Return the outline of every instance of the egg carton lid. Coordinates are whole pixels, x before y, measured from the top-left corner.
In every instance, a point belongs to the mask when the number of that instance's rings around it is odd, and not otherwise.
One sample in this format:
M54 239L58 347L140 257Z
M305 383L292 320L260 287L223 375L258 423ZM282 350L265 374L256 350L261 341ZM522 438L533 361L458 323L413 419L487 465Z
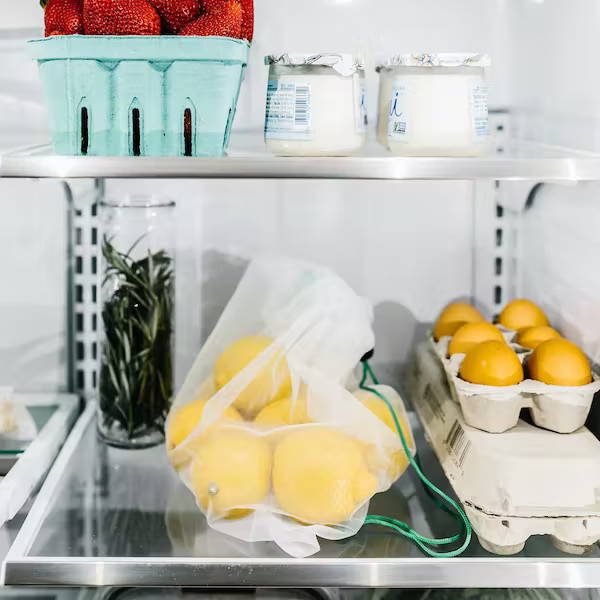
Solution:
M600 442L585 426L567 436L536 427L520 420L516 427L502 434L487 433L466 424L459 406L451 399L442 365L426 343L418 347L411 388L413 403L420 416L429 440L456 492L462 502L492 515L515 517L549 517L600 516L600 472L597 467L600 462Z
M286 53L279 55L267 55L265 58L265 64L269 65L296 66L318 66L331 67L341 75L346 76L352 75L357 72L364 70L364 60L360 57L355 56L351 54L337 53Z
M392 56L377 65L376 69L378 72L400 66L413 67L423 67L427 68L436 67L489 67L491 63L490 55L477 53L421 53L419 54L400 54Z

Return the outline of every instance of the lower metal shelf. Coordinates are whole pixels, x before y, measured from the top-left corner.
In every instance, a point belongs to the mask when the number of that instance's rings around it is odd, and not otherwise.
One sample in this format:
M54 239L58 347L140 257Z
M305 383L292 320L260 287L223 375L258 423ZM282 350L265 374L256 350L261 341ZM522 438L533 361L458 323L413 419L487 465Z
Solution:
M522 554L505 559L487 553L474 539L466 554L456 559L428 559L406 539L370 526L363 528L357 536L341 541L323 541L320 553L308 559L291 559L271 543L245 543L210 529L196 507L193 498L168 465L163 447L140 451L125 451L106 447L96 440L95 406L90 404L76 425L55 464L4 563L4 580L7 585L82 586L294 587L298 588L333 587L440 588L600 587L600 552L583 558L562 554L543 538L530 540ZM406 474L393 489L374 498L370 511L405 520L422 533L440 537L454 532L455 522L435 507L411 475ZM416 436L423 467L435 483L448 490L448 485L416 422Z

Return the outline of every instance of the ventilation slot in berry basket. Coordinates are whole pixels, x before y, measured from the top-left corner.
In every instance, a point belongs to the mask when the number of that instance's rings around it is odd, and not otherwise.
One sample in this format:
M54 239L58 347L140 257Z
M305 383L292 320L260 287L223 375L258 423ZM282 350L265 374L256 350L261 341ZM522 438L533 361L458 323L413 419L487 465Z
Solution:
M230 108L229 110L227 123L224 136L223 142L223 146L226 147L228 146L233 120L235 114L233 110Z
M89 118L88 109L86 106L82 106L80 112L80 121L81 155L88 155L89 143Z
M141 112L138 99L134 98L130 106L129 112L130 114L130 153L134 156L140 156L142 153L142 133Z
M195 111L188 98L188 107L184 109L183 118L183 155L189 157L194 156L194 137L193 133L195 129Z

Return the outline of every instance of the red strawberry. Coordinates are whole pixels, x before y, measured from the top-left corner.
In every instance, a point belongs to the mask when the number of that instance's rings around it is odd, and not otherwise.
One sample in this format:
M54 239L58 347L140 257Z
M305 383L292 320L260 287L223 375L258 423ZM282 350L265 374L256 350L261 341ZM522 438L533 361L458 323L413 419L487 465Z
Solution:
M242 24L241 33L240 37L249 41L251 43L253 39L254 27L254 0L240 0L242 8L243 15L243 19Z
M254 4L253 0L239 0L242 8L242 24L240 38L252 41L254 24ZM203 0L204 11L210 14L214 14L224 11L229 0Z
M179 35L214 36L240 37L242 22L242 9L239 0L226 0L224 6L216 12L212 13L205 13L184 27L179 33Z
M88 35L160 35L161 29L161 23L160 18L154 7L146 0L83 0L84 32Z
M44 18L45 22L45 33L46 37L54 35L64 35L79 34L83 33L82 0L49 0L46 6Z
M202 4L204 13L215 13L224 10L229 0L203 0Z
M198 17L201 11L201 4L200 0L149 0L162 18L166 26L167 31L176 33L188 23Z

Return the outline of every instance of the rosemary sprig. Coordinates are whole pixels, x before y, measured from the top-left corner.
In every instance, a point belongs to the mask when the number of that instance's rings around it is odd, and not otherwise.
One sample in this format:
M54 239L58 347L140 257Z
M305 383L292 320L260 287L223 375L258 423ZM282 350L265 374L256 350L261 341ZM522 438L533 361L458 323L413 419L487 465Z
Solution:
M172 258L163 250L153 253L149 251L145 258L135 261L130 255L141 239L126 253L118 252L109 239L104 237L102 250L106 265L103 288L109 288L109 296L103 305L102 314L104 337L100 375L100 405L105 427L120 426L131 440L154 429L163 430L173 391L172 348L172 321L174 302L174 278Z

